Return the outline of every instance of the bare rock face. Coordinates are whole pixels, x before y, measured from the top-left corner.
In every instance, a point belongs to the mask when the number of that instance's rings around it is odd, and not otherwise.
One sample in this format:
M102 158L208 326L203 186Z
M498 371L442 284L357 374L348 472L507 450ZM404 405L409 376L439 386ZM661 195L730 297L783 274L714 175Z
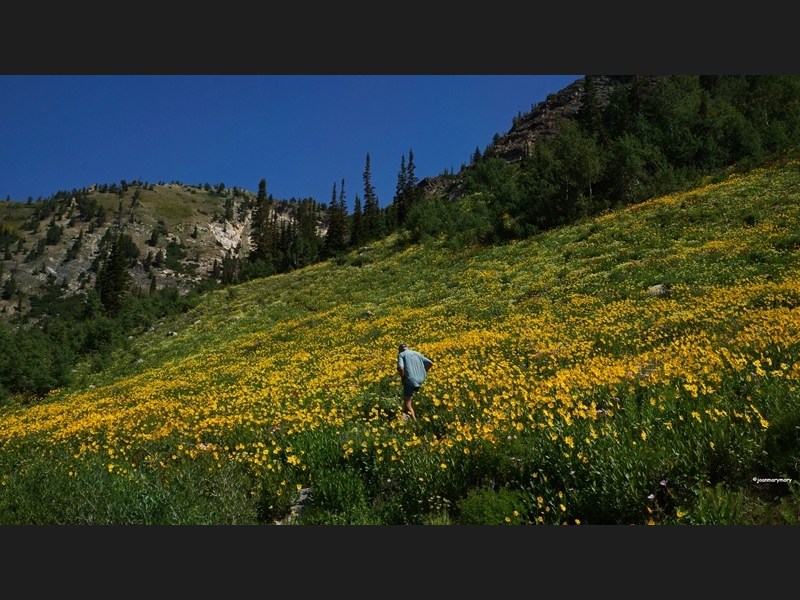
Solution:
M531 106L531 111L513 119L512 128L493 143L493 148L497 156L509 162L519 161L528 152L532 151L539 140L551 138L556 135L559 122L565 119L569 120L576 119L582 106L585 78L581 78L555 94L550 94L547 99ZM464 174L475 165L473 163L463 168L457 175L421 179L418 188L424 198L449 190L452 198L460 197L458 190L463 182ZM609 101L614 85L623 81L623 77L599 75L592 77L598 106L603 107Z
M243 223L231 222L220 223L216 222L209 225L209 230L221 247L227 252L233 252L240 244L245 243L249 249L249 241L243 233L249 228L250 222L250 217L249 213Z
M422 197L429 197L433 195L441 193L454 184L456 188L463 180L463 175L464 171L460 171L457 177L451 178L446 178L441 176L437 177L427 177L421 180L417 186L421 193Z
M576 119L581 108L584 91L585 78L581 78L555 94L550 94L546 100L532 106L530 112L514 120L512 128L495 145L496 154L510 162L520 160L526 151L533 148L539 139L552 138L557 132L557 123L563 119L571 120ZM595 86L598 105L603 106L608 102L614 83L620 78L608 76L593 76L593 81Z

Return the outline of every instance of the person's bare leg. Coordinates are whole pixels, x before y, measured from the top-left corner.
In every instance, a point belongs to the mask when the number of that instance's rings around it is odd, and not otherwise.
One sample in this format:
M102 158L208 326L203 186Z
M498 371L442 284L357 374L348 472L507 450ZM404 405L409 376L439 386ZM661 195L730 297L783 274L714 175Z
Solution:
M411 403L412 401L412 396L405 396L404 399L405 412L411 416L412 420L417 420Z

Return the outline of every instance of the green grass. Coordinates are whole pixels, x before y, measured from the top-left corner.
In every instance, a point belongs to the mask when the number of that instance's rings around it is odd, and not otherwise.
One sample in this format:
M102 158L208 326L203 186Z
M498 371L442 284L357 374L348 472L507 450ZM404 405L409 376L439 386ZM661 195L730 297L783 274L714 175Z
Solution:
M0 523L271 523L289 516L300 488L311 488L313 501L293 521L301 524L648 523L673 524L796 523L799 516L796 484L753 482L753 478L800 478L800 415L795 402L800 371L800 340L796 327L800 302L800 249L792 241L800 229L800 168L793 162L782 168L762 171L625 209L525 240L487 248L448 249L441 240L413 246L400 234L381 241L365 258L352 254L339 260L209 293L195 308L140 333L100 372L81 364L70 387L27 405L5 408L0 416ZM406 423L399 415L399 388L392 361L399 340L432 356L436 366L414 402L420 420ZM664 295L648 293L658 283Z

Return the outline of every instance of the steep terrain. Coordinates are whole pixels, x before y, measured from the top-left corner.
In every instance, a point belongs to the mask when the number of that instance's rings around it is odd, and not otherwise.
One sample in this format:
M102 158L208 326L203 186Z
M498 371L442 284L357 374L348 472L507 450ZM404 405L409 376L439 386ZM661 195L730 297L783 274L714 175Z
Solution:
M789 495L798 476L800 411L796 401L800 364L800 163L792 161L663 197L506 245L451 251L436 241L417 246L395 233L369 251L207 294L193 310L137 335L100 374L81 364L71 384L39 402L0 408L0 523L270 523L287 515L302 491L313 498L300 523L752 523L752 503ZM418 422L401 419L395 361L399 341L431 357L435 365L415 401Z
M60 287L62 295L69 296L94 285L103 239L111 228L131 237L139 253L130 260L131 289L148 291L154 278L156 289L174 285L184 293L194 285L213 276L215 260L219 266L226 256L246 256L250 247L249 234L254 194L246 190L218 189L176 183L152 185L135 182L110 192L93 184L84 195L78 190L47 200L26 204L0 202L0 224L14 232L20 239L10 245L7 252L0 251L0 289L12 276L22 293L9 298L0 297L0 319L23 313L29 309L31 296L41 296L54 286ZM292 213L286 202L275 201L275 207L279 221L289 220ZM61 228L59 239L53 243L46 242L48 231L54 227ZM145 265L148 255L154 260L160 251L166 260ZM96 208L89 210L79 208L78 198L84 206L91 204ZM73 256L69 254L80 237L80 243ZM95 215L102 207L103 217ZM322 228L322 213L318 224Z
M558 122L562 120L573 120L578 117L583 102L585 78L580 78L565 88L548 96L545 100L532 105L529 112L521 113L513 118L511 128L503 134L498 134L490 146L496 155L510 162L517 162L526 152L530 152L539 139L549 139L555 136ZM421 180L419 185L422 195L427 197L447 190L451 197L460 197L465 174L475 163L464 164L460 171L452 176L441 175L436 177L427 177ZM624 78L620 76L599 75L592 77L595 90L595 100L599 109L607 104L614 86L618 84L623 84Z

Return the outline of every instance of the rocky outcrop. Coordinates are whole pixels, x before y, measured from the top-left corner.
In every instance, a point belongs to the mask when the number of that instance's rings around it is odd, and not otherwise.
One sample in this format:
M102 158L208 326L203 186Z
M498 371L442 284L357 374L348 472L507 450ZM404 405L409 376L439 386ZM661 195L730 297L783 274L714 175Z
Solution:
M494 145L497 155L511 162L521 159L525 152L533 148L539 139L552 138L557 133L558 122L565 119L570 120L577 118L582 106L585 78L581 78L557 93L549 95L547 99L532 106L530 112L514 119L512 128ZM622 78L610 76L593 76L598 106L604 106L608 102L614 83Z
M584 90L585 78L581 78L555 94L550 94L544 101L531 105L531 111L514 118L512 128L492 144L495 154L511 162L519 161L525 153L531 151L539 140L551 138L557 133L559 122L564 119L571 120L577 117L581 109ZM458 197L460 185L464 175L474 164L464 166L458 174L453 176L441 175L437 177L424 179L417 185L423 197L446 192L452 198ZM592 77L596 92L597 104L601 107L608 103L614 84L623 82L624 77L601 75Z

